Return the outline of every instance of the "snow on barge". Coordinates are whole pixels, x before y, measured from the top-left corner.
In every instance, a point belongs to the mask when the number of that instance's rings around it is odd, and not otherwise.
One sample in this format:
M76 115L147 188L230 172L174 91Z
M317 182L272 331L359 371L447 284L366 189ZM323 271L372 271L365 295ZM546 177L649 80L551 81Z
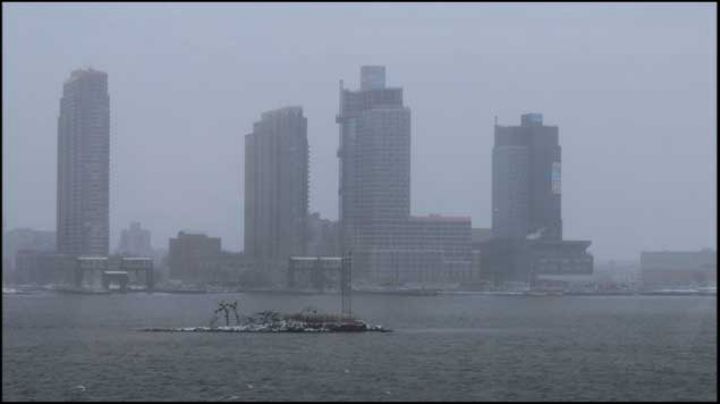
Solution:
M268 333L289 332L293 333L306 332L314 333L331 332L391 332L387 329L380 325L372 325L360 320L340 315L309 313L285 314L269 311L254 314L243 321L238 321L237 325L214 326L214 325L198 327L158 328L146 328L141 331L154 332L233 332L240 333L255 332Z

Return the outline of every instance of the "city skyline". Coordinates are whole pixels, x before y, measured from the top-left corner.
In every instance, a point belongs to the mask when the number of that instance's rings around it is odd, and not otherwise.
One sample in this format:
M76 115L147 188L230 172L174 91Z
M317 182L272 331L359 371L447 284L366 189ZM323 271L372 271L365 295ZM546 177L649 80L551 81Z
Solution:
M609 71L591 76L607 85L571 88L580 76L558 81L554 68L566 73L565 65L589 68L577 59L566 59L562 65L538 61L532 71L518 68L495 84L476 75L496 77L503 62L533 60L533 52L553 53L553 48L534 48L517 36L509 54L497 48L485 54L485 68L474 75L446 63L420 65L432 55L400 51L402 32L387 31L392 45L377 44L378 52L372 53L363 39L356 42L360 49L345 52L326 51L338 61L327 68L318 64L324 52L316 49L307 63L298 62L302 50L258 55L266 71L229 74L239 62L236 46L229 41L204 53L207 63L195 58L161 76L151 53L142 54L147 71L96 47L98 42L89 39L43 78L17 70L20 65L32 66L31 60L53 54L49 49L18 50L5 43L4 57L4 115L18 118L4 124L4 229L24 227L53 231L54 173L52 169L53 132L45 133L57 111L57 78L92 60L94 67L110 73L111 123L111 245L116 245L122 227L132 221L142 222L153 234L153 245L161 247L182 228L197 228L222 240L229 250L242 250L243 179L243 134L253 120L246 117L286 105L302 105L307 112L310 149L310 211L319 211L325 217L337 220L337 123L337 81L342 77L355 77L357 66L376 63L388 66L390 83L401 83L413 112L411 214L437 213L472 216L472 227L490 227L492 118L499 115L501 126L515 121L521 113L540 112L550 124L560 126L563 138L563 225L568 238L593 240L591 251L598 259L637 258L641 250L694 249L715 245L715 178L710 175L715 165L715 78L709 74L714 66L714 39L695 40L714 28L714 18L692 27L676 23L672 32L679 34L662 49L657 41L623 24L624 18L607 12L601 16L636 34L628 44L604 40L587 31L586 42L603 45L595 53L572 48L570 53L596 61L621 60L628 51L644 50L623 66L609 63ZM699 16L700 7L635 7L628 12L650 11L640 22L650 27L677 11L684 22ZM230 38L231 29L222 24L202 41L188 42L179 30L166 37L175 56L185 55L212 38ZM18 20L36 24L43 20L27 7L3 5L4 13L20 13L3 25L7 38L18 34ZM436 47L455 37L441 28L445 20L459 11L440 7L431 36ZM467 65L479 67L474 55L490 45L484 39L484 47L461 42L454 55ZM98 21L85 20L70 36L80 34L89 25L109 20L121 25L132 9L115 18L94 9ZM241 97L209 114L192 100L208 98L219 101ZM710 70L670 56L674 52L711 63ZM295 60L303 69L286 78L280 65ZM199 74L196 82L175 86L191 74L214 69L220 70L216 76ZM32 78L36 81L26 95L20 95L19 86ZM179 22L185 17L149 13L156 18ZM577 20L596 18L570 7ZM547 9L538 9L545 22L556 20ZM225 21L207 12L199 17L202 21ZM509 15L512 10L488 6L491 13ZM151 86L153 94L144 97L138 86ZM47 11L70 14L79 6ZM639 104L661 95L652 108ZM540 34L552 36L552 30L535 27ZM220 178L211 187L201 178ZM494 25L483 32L507 32ZM325 12L346 13L340 8L328 7ZM188 156L197 152L202 144L207 155ZM29 120L28 102L37 106ZM264 85L267 97L252 89ZM205 194L202 205L192 193ZM473 97L474 104L453 96ZM243 88L261 96L249 98ZM624 99L626 108L611 105ZM669 75L685 69L687 75ZM45 100L55 97L54 108ZM178 98L170 106L166 97ZM352 79L347 86L360 87ZM459 31L471 29L460 23ZM180 185L172 178L184 178Z

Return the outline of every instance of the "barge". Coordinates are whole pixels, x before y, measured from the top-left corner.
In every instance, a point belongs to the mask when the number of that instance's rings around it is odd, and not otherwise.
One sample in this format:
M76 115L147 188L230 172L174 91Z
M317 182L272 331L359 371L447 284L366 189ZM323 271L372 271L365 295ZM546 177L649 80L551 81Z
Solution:
M140 331L153 332L235 332L240 333L255 332L268 333L289 332L293 333L306 332L316 333L333 332L389 332L392 331L380 325L372 325L358 319L341 315L309 313L285 314L270 311L266 311L251 316L242 321L236 313L237 325L231 326L226 316L226 326L214 326L214 318L210 326L166 328L145 328Z

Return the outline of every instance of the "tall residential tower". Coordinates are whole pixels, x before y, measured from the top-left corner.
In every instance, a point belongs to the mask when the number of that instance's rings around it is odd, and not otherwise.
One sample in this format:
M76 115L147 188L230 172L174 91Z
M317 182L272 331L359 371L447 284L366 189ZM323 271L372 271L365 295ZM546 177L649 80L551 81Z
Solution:
M521 126L495 126L495 141L492 160L492 218L493 234L499 238L538 238L556 240L562 240L561 199L560 181L561 149L558 139L558 126L543 126L542 114L526 114L521 117Z
M385 66L362 66L361 71L361 88L354 92L340 87L340 110L336 120L340 127L340 141L338 156L340 160L339 187L339 202L342 254L352 251L353 260L369 271L380 269L375 264L378 251L391 247L396 236L407 222L410 212L410 110L403 105L403 89L385 87Z
M59 253L74 256L86 255L95 256L107 256L109 240L109 163L110 133L109 124L110 116L107 73L92 69L73 71L70 78L64 84L63 95L60 101L60 112L58 120L57 219L57 248Z
M308 162L309 156L307 134L307 121L300 106L293 106L263 113L260 121L255 123L253 132L245 136L245 254L250 259L275 266L283 265L289 256L306 254L306 224L308 213Z
M520 126L495 126L495 143L492 160L492 238L481 243L481 271L483 276L496 283L519 282L536 286L542 281L542 275L591 274L593 269L593 258L586 250L592 242L586 240L563 240L561 213L561 185L560 181L561 151L557 126L544 126L541 114L522 114Z

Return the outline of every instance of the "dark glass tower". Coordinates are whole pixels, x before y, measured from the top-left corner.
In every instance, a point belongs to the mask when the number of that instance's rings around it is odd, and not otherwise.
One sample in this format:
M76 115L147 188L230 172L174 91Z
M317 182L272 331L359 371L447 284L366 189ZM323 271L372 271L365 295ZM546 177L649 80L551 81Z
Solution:
M57 221L57 244L58 252L72 256L107 256L109 247L109 150L110 146L108 78L105 72L89 69L73 71L70 78L64 83L63 95L60 101L60 112L58 120Z
M524 114L520 126L495 126L495 144L493 152L492 188L493 222L493 234L498 238L562 240L560 171L561 163L561 149L558 139L558 126L543 126L542 114Z
M542 282L540 277L544 275L591 274L593 270L593 257L586 251L592 242L588 240L563 240L561 213L561 185L560 181L561 153L558 137L558 127L543 125L542 114L524 114L521 119L521 126L495 126L495 145L493 150L492 213L493 238L482 243L481 265L484 277L498 285L507 282L518 282L537 288Z

